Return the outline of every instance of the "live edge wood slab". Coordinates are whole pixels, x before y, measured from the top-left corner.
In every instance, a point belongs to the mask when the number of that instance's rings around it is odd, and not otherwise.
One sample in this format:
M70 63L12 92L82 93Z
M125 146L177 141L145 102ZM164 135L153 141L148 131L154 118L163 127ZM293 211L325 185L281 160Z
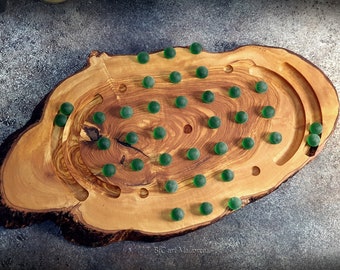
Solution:
M175 48L176 56L170 59L166 58L163 51L150 54L148 63L140 63L135 55L110 56L105 53L92 52L85 68L62 82L38 105L29 124L8 138L1 147L1 160L0 183L1 187L0 224L9 228L16 228L48 219L54 220L60 227L65 237L71 241L85 245L98 246L121 240L147 240L156 241L189 232L212 223L245 205L272 192L284 181L319 153L334 128L339 108L338 97L332 84L318 68L299 56L284 49L258 46L245 46L232 51L221 53L210 53L203 51L195 55L187 48ZM307 143L311 124L316 122L322 124L322 131L318 145L312 147ZM74 110L66 117L66 126L57 126L55 118L64 102L72 103ZM267 118L262 115L264 106L273 106L276 115ZM133 145L125 140L128 132L136 132L139 141ZM214 149L217 142L224 142L227 147L226 153L217 154ZM148 109L148 103L156 100L160 106L158 113L151 113ZM234 119L238 111L245 111L248 117L243 124ZM93 120L94 112L103 112L106 120L101 124ZM175 84L168 78L172 71L181 73L181 80ZM160 163L160 155L164 153L170 154L172 161L167 165ZM203 174L207 182L201 186L194 183L194 176ZM161 125L166 132L162 138L157 138L153 130ZM207 89L213 93L213 100L203 102L202 95ZM272 132L280 133L282 140L274 143L268 138ZM264 92L254 90L259 81L265 82L268 87ZM105 146L106 150L98 148L100 138L107 138L111 144ZM124 106L130 106L133 112L131 118L120 111ZM242 91L239 97L233 96L229 90L235 85ZM249 136L255 144L249 149L241 143ZM155 85L143 85L142 81L147 76L152 76ZM200 155L190 159L187 151L195 147ZM105 164L112 164L111 171L106 177L102 169ZM208 74L196 74L199 66L205 67ZM186 102L175 105L177 96L184 96ZM219 121L215 127L208 121L212 117L218 117ZM137 159L140 163L135 168L132 161ZM166 186L168 180L173 180L172 185ZM180 209L176 214L172 209Z

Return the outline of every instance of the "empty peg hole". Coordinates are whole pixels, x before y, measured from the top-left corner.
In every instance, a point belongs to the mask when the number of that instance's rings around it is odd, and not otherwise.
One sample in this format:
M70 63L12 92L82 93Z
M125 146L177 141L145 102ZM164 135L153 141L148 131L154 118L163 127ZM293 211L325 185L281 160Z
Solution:
M233 67L230 65L228 65L224 67L224 71L227 73L229 73L233 72Z
M190 124L186 124L188 125L185 125L183 131L185 131L183 132L187 134L191 133L193 128L192 127Z
M124 84L120 84L118 90L119 92L123 93L127 91L127 86Z
M149 191L145 188L141 188L139 194L141 198L147 198L149 194Z
M252 169L252 175L254 176L258 176L260 173L260 168L257 166L253 166Z

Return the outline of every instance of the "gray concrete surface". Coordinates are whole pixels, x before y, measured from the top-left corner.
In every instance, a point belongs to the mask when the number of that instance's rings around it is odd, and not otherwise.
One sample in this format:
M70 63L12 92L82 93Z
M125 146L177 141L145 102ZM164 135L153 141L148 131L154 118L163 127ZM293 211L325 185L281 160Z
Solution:
M195 41L201 42L207 51L220 52L245 44L257 44L284 47L305 57L323 70L339 91L340 87L340 4L338 0L320 1L309 0L301 1L292 0L282 1L221 1L111 1L107 0L99 1L70 0L60 5L49 5L37 0L11 0L6 12L0 14L0 143L11 133L23 126L30 117L34 107L60 81L74 73L84 65L90 50L105 51L112 54L130 54L145 50L152 52L170 45L186 46ZM339 153L340 130L338 122L337 127L322 153L273 193L212 225L189 234L158 243L131 242L116 243L102 248L87 248L74 245L64 240L54 223L48 222L21 229L9 230L0 227L0 269L204 269L340 269L340 162Z

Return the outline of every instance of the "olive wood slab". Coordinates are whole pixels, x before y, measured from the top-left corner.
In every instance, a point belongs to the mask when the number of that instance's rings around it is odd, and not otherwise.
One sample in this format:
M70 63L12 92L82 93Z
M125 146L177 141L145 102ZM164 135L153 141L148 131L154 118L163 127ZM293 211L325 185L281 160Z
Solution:
M259 46L244 46L232 51L217 53L202 52L196 55L187 48L176 48L176 58L166 59L162 51L150 54L150 61L145 64L139 64L135 55L124 55L110 56L106 53L92 52L85 68L60 83L37 107L29 123L6 140L0 150L1 224L10 228L23 226L51 218L60 226L66 239L80 244L98 246L121 240L160 240L185 233L210 224L233 212L228 206L228 200L233 197L241 198L243 206L274 191L279 185L312 159L321 151L334 128L338 116L339 104L336 91L326 76L315 66L301 57L284 49ZM53 124L62 102L70 102L75 106L64 128ZM305 142L312 122L320 122L323 126L319 147L311 147ZM139 139L134 148L124 144L124 136L131 131L137 132ZM117 171L112 177L104 177L100 168L107 163L113 163ZM228 144L228 152L222 156L214 153L214 145L220 140ZM171 220L170 211L177 206L184 210L185 216L181 221ZM276 109L274 118L267 119L261 116L261 109L268 104ZM108 150L99 150L96 143L101 135L110 139L111 145ZM197 174L204 174L207 180L206 185L200 188L193 186L193 177ZM278 144L268 143L268 134L274 131L281 132L283 141ZM176 180L179 189L172 194L164 190L165 182L170 179ZM163 126L167 133L164 139L158 140L153 138L153 129L157 126ZM235 113L242 110L248 113L249 120L244 124L235 123ZM159 101L161 108L155 115L147 111L147 103L153 100ZM123 119L120 115L120 109L124 106L132 106L134 114L130 119ZM216 95L213 103L203 103L201 97L203 92L209 89ZM105 112L106 121L100 125L93 122L92 116L95 111ZM185 154L192 146L200 150L199 160L189 160ZM172 162L168 167L159 164L160 153L171 153ZM137 157L145 163L142 171L133 171L129 163ZM257 81L266 81L269 91L259 94L253 89ZM213 205L213 212L208 215L200 214L199 207L204 201ZM256 145L247 151L240 145L244 137L252 137ZM221 127L214 129L207 125L210 116L218 116L221 120ZM234 171L234 180L227 182L221 180L221 172L226 169ZM230 98L227 90L232 86L240 87L242 95L238 98ZM174 103L177 96L185 96L189 104L184 108L177 108ZM149 89L142 86L144 76L153 76L156 85ZM198 78L195 73L198 66L206 66L209 72L206 78ZM182 80L178 83L171 83L168 75L173 71L181 72Z

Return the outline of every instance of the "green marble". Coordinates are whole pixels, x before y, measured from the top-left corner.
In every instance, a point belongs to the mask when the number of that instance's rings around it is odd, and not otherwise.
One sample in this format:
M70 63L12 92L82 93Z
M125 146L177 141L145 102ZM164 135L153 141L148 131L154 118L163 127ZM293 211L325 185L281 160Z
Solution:
M262 117L266 118L270 118L274 117L275 113L275 111L274 107L270 106L264 106L261 111L261 113Z
M162 153L159 158L159 162L161 165L166 166L170 165L172 162L172 156L170 154L166 153Z
M187 98L184 96L178 96L175 101L175 104L177 108L185 108L187 106L188 102Z
M232 170L228 169L224 170L223 170L221 174L221 177L223 181L228 182L233 180L234 178L234 172Z
M320 141L320 136L317 134L310 134L309 136L308 134L307 140L307 144L312 147L315 147L319 145Z
M255 86L255 91L258 93L263 93L267 92L268 88L268 87L267 83L263 81L260 81L256 83Z
M232 86L231 88L230 86L228 93L231 98L237 98L241 96L241 92L240 88L236 86Z
M99 124L103 124L105 122L106 118L105 114L102 112L96 112L94 113L92 118L94 123Z
M153 77L151 76L148 76L144 77L144 78L142 82L143 87L149 89L154 87L155 83L155 81Z
M133 114L133 109L129 106L125 106L121 108L120 113L121 117L125 119L131 118Z
M251 149L253 148L255 144L254 139L250 137L247 137L243 139L242 142L242 147L247 150Z
M171 193L175 193L177 191L178 187L178 185L176 181L174 180L167 180L164 187L166 191L166 192Z
M143 51L139 53L138 53L137 57L137 61L142 64L147 64L145 63L149 62L150 57L148 53L144 51Z
M214 101L215 97L214 93L212 91L208 90L207 90L203 92L202 97L202 101L205 103L212 103Z
M130 144L132 145L137 143L138 141L138 137L137 133L133 132L130 132L126 134L125 141Z
M172 219L172 220L177 221L179 221L183 219L185 215L184 211L180 208L175 208L171 211L170 215Z
M220 118L216 116L213 116L209 118L208 122L208 126L213 129L219 128L221 124L221 120Z
M310 133L316 134L320 135L322 132L323 128L322 124L318 122L315 122L311 124L309 128Z
M135 159L133 159L130 164L132 170L135 171L141 171L144 167L144 163L141 159L137 158Z
M182 80L182 76L180 72L176 71L174 71L170 73L169 78L170 82L174 83L178 83Z
M187 158L190 160L197 160L200 156L200 151L196 148L190 148L187 152Z
M102 168L102 172L104 176L109 177L113 176L116 172L116 167L112 164L105 164Z
M239 210L237 209L241 208L242 204L242 200L240 198L236 197L233 197L229 199L228 202L228 207L232 210Z
M155 114L159 112L160 110L160 103L159 103L156 101L151 101L150 103L149 101L148 107L148 111L153 114Z
M54 119L54 124L59 127L64 127L66 125L67 119L68 119L66 115L62 114L57 114Z
M247 112L243 111L240 111L236 113L235 118L235 122L238 123L242 124L247 122L248 120L248 116Z
M225 154L228 150L228 147L226 143L222 142L217 142L219 143L216 143L214 147L214 151L217 155L221 155Z
M212 213L213 211L213 205L211 203L207 202L203 202L200 206L199 209L201 214L206 215L208 215Z
M207 77L209 72L208 73L208 69L204 66L199 66L196 70L196 76L199 78L203 79Z
M73 112L74 108L74 106L69 102L65 102L61 104L60 109L60 113L61 113L65 115L69 115Z
M189 48L190 52L193 54L197 54L201 53L201 52L203 49L201 44L197 42L195 42L191 44Z
M110 148L111 143L110 139L105 137L101 137L97 142L97 145L98 149L102 150L106 150Z
M206 182L206 177L202 174L198 174L194 176L193 182L195 187L201 187L205 186Z
M172 47L168 47L164 49L164 57L168 59L171 59L175 57L176 55L176 50Z
M281 133L277 132L271 132L269 135L269 142L272 144L277 144L281 143L282 139L282 137Z
M157 127L153 130L153 137L158 140L161 139L163 139L166 135L166 131L163 127L159 126Z

